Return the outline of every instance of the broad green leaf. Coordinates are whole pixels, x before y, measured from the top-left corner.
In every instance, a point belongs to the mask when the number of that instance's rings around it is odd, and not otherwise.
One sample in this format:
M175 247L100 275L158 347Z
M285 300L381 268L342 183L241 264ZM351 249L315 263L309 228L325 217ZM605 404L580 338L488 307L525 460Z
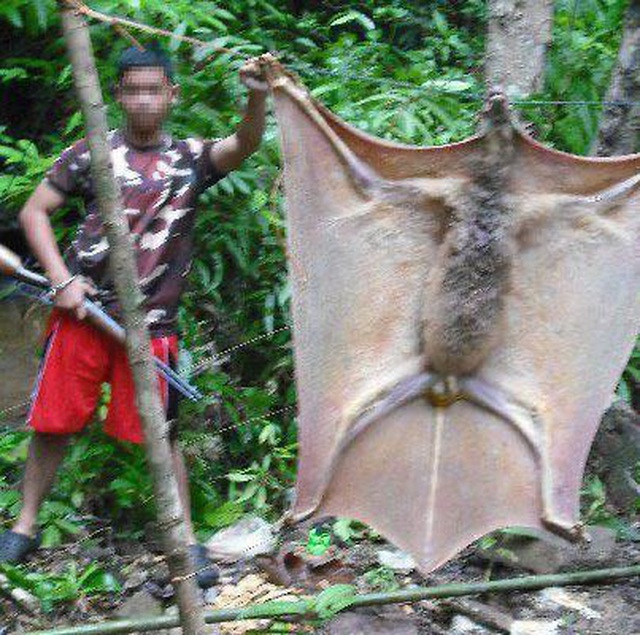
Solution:
M376 28L376 26L372 19L359 11L351 10L336 17L329 22L329 26L337 26L353 22L357 22L367 30L372 30Z

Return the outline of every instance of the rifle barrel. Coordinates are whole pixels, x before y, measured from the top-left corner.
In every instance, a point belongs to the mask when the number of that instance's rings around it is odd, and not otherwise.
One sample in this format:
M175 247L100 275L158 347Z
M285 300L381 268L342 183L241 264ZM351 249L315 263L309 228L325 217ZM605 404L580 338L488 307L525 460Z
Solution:
M47 291L51 286L50 281L44 276L31 271L23 267L20 258L10 250L0 244L0 272L4 273L29 286ZM121 343L125 343L125 331L123 327L107 314L104 310L91 300L85 299L84 306L91 320L96 326ZM154 362L158 370L170 384L190 400L197 401L202 398L202 394L185 380L169 366L154 356ZM47 304L46 299L39 295L35 297Z

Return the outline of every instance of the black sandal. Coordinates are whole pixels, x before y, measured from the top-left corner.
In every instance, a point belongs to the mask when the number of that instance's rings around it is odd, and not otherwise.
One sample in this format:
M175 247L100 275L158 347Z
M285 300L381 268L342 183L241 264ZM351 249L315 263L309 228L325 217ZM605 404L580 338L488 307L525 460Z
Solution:
M40 543L39 536L32 537L10 530L8 530L0 534L0 563L17 564L24 562L28 555L39 547Z
M203 545L198 544L188 545L188 550L195 568L197 583L200 588L205 589L209 588L216 584L219 578L219 568L213 563L208 554L207 548Z

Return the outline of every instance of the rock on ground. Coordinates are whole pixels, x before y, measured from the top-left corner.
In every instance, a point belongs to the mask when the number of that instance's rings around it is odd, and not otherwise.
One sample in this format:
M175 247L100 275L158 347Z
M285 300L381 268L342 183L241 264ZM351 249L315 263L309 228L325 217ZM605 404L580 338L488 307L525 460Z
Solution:
M590 526L585 529L590 542L574 544L557 538L543 539L509 534L501 536L499 541L492 548L479 552L481 556L491 561L502 563L514 568L526 570L539 574L547 574L562 571L601 567L607 563L613 552L616 542L616 534L614 530L599 526Z
M414 617L405 613L398 607L391 607L379 611L374 609L353 611L337 616L328 623L318 633L324 635L419 635L420 632Z

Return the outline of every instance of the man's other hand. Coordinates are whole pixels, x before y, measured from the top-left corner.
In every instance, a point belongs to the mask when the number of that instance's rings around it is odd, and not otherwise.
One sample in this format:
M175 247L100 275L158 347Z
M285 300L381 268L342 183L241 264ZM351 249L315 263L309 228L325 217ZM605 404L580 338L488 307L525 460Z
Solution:
M65 288L54 296L54 305L58 308L64 310L73 312L80 321L86 317L86 310L84 303L87 296L93 296L98 292L91 282L80 276L74 280Z

